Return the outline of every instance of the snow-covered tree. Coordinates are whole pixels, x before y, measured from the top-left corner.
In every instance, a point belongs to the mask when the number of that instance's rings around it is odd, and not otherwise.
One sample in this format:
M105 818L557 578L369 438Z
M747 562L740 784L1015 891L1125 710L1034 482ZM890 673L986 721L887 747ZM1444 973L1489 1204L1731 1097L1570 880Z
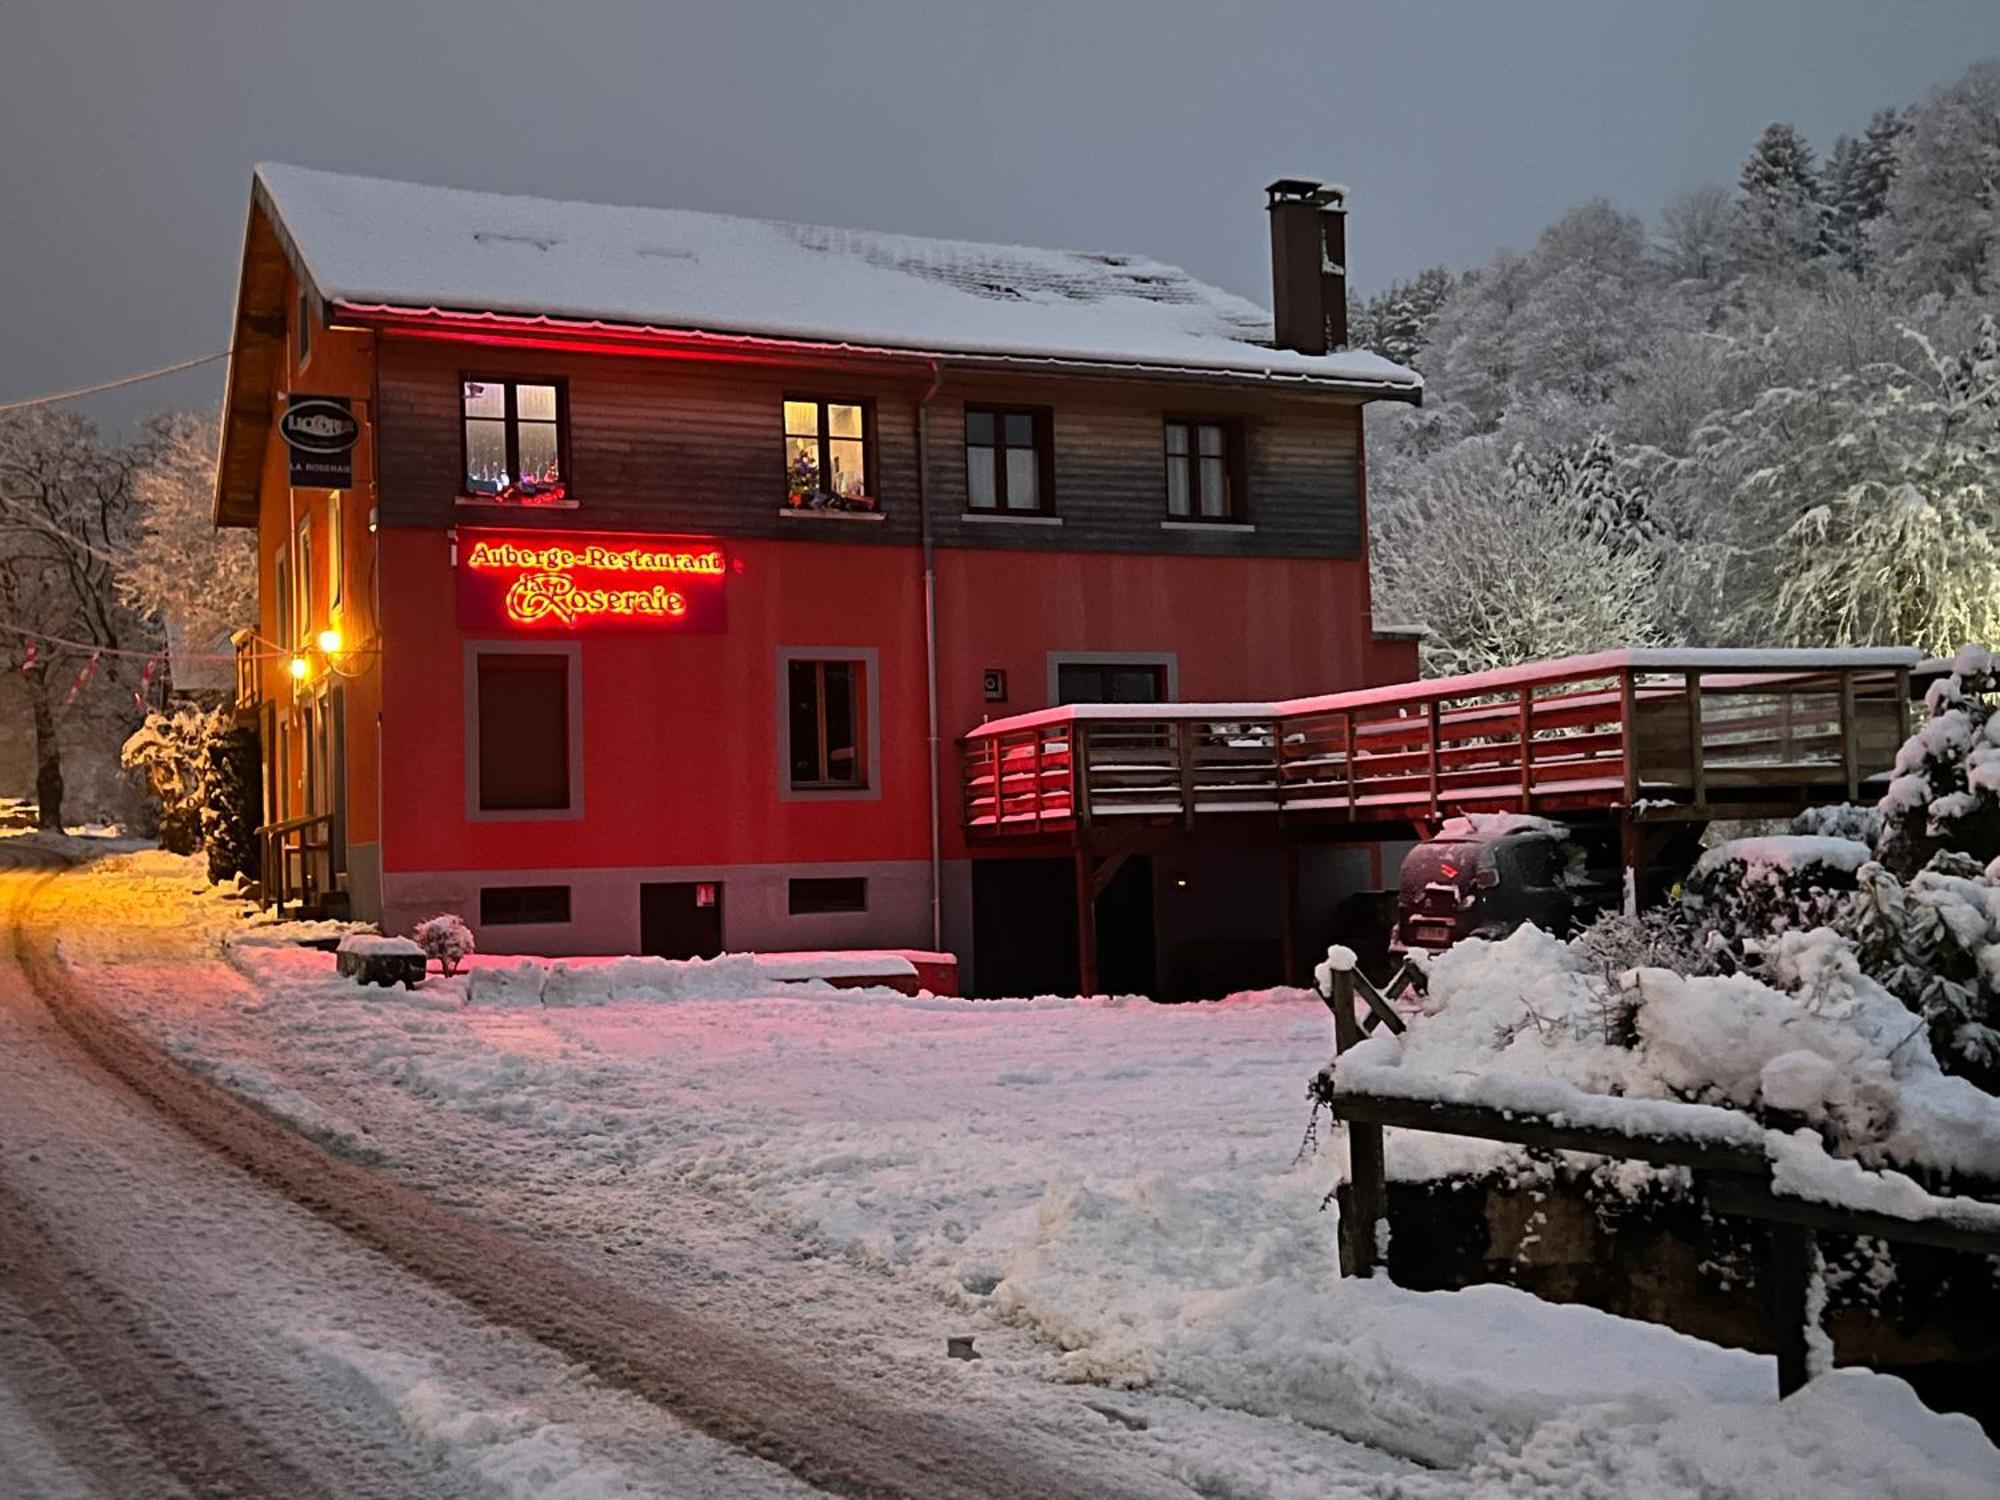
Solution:
M1919 371L1839 378L1802 392L1772 392L1771 405L1778 414L1808 402L1834 424L1833 453L1798 452L1787 462L1752 475L1745 489L1761 491L1794 517L1778 539L1773 572L1777 586L1767 606L1754 600L1750 613L1766 618L1773 638L1801 643L1911 643L1939 654L1968 639L2000 639L2000 333L1989 315L1971 349L1946 357L1915 335L1923 359Z
M140 525L140 541L122 561L117 581L121 595L137 611L174 628L197 649L209 649L254 617L256 604L255 535L239 529L216 529L211 514L219 423L215 413L176 412L153 417L146 425L143 443L146 458L133 480Z
M1357 307L1352 321L1350 343L1406 365L1418 365L1430 342L1432 326L1455 281L1444 267L1431 267L1406 282L1396 281L1384 292Z
M102 443L92 423L70 412L38 408L0 416L0 617L10 628L0 634L0 670L18 673L26 688L35 747L37 796L42 827L61 828L65 787L59 722L71 699L91 678L101 685L123 675L116 651L144 637L115 589L116 570L131 551L137 530L132 481L138 456L134 449Z
M1662 210L1657 248L1668 270L1676 280L1703 283L1721 280L1729 255L1730 196L1728 188L1716 183L1701 183L1680 191Z
M1908 123L1902 111L1887 109L1876 112L1860 137L1840 136L1826 162L1823 197L1826 204L1829 247L1848 270L1861 275L1870 270L1873 229L1887 210L1889 190L1897 172L1899 143Z
M1732 212L1731 245L1737 264L1747 271L1788 273L1803 269L1826 251L1826 212L1812 149L1793 126L1781 122L1768 125L1739 172L1739 193Z
M1422 650L1425 670L1436 676L1657 640L1660 588L1656 569L1646 554L1612 545L1580 523L1580 507L1553 500L1541 481L1523 476L1529 465L1501 461L1487 448L1456 453L1429 469L1424 488L1381 527L1373 549L1379 614L1428 629Z
M1959 80L1914 110L1900 144L1897 169L1886 194L1886 214L1879 228L1879 256L1914 286L1941 292L1959 291L1990 298L2000 289L2000 60L1978 64Z
M216 717L194 709L181 709L170 715L153 711L123 744L120 762L132 773L158 808L158 837L164 849L177 854L193 854L202 843L202 812L208 772L208 743L220 726Z

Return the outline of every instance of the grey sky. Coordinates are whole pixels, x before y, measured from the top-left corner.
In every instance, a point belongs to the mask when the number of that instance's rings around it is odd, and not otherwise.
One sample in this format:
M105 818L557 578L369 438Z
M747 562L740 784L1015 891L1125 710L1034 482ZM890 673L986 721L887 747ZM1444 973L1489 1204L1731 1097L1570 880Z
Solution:
M1914 100L2000 46L1995 0L1734 0L1730 3L1241 4L598 4L588 0L212 1L0 0L0 400L76 385L219 349L225 342L251 164L262 158L496 190L689 207L955 236L1146 252L1267 303L1261 185L1275 175L1317 175L1353 188L1349 259L1364 290L1438 261L1460 266L1531 238L1560 210L1596 193L1649 216L1680 185L1730 176L1765 122L1789 118L1821 148L1881 105ZM90 407L112 422L163 405L213 399L214 367Z

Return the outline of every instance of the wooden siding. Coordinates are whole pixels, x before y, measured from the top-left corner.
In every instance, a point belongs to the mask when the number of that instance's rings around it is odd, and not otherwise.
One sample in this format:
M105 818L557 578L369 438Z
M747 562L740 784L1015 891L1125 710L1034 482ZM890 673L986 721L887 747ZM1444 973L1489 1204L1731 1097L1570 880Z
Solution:
M912 545L918 540L916 406L929 375L918 366L906 380L892 376L437 344L387 338L379 344L378 428L381 520L388 527L502 523L519 511L457 503L462 486L458 382L462 374L557 376L568 384L569 477L576 508L533 512L535 525ZM1360 407L1338 399L1142 380L982 378L948 369L946 386L930 406L932 532L941 547L1349 558L1361 556ZM783 515L782 400L789 394L871 399L882 520ZM967 519L962 414L967 403L1033 404L1052 408L1056 525ZM1249 476L1249 527L1167 528L1162 421L1168 413L1218 416L1242 424Z

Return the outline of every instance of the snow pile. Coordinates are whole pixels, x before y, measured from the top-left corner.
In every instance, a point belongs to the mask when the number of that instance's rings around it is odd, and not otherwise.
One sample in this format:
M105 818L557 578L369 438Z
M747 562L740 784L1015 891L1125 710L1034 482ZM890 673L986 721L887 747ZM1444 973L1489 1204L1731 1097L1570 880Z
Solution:
M1851 947L1829 931L1783 934L1767 955L1773 976L1793 994L1746 975L1688 977L1663 969L1642 969L1615 979L1593 970L1583 949L1529 926L1498 942L1468 940L1434 960L1425 1011L1401 1038L1380 1032L1338 1058L1331 1072L1336 1088L1477 1103L1563 1115L1575 1121L1756 1147L1765 1135L1760 1123L1808 1122L1836 1153L1875 1166L1894 1165L1990 1178L2000 1176L2000 1100L1940 1070L1919 1017L1860 971Z
M341 938L336 951L341 954L366 958L421 958L425 956L423 948L411 939L363 932L349 932Z
M1775 871L1798 872L1820 867L1852 874L1872 856L1867 844L1843 837L1801 834L1738 838L1705 850L1696 865L1697 874L1713 875L1733 863L1758 874Z
M756 997L790 985L807 985L838 978L881 980L915 977L916 969L906 957L879 953L802 953L794 954L726 954L713 959L673 960L650 957L550 960L523 957L470 965L464 978L467 1004L491 1007L608 1005L615 1003L652 1004Z

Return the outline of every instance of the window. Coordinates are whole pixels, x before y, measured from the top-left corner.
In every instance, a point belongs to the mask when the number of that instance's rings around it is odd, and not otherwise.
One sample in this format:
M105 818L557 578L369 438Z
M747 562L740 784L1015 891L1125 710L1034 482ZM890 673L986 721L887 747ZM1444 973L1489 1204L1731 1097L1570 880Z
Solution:
M968 407L965 412L965 431L968 507L976 512L1049 513L1053 508L1048 412L1032 410Z
M462 384L463 444L466 493L469 497L522 504L561 504L567 499L564 447L565 398L561 383L508 380L493 381L466 379Z
M867 911L866 879L862 877L791 878L788 887L788 910L791 915L850 913L858 913Z
M793 789L833 789L866 787L867 771L863 750L863 664L859 662L791 659L786 664L788 676L788 759Z
M787 398L783 403L788 510L873 512L877 510L869 448L869 415L863 402Z
M328 600L330 609L341 607L343 596L344 542L342 526L342 498L339 490L329 493L327 504L328 532Z
M308 516L300 519L297 532L297 546L295 614L292 623L292 640L294 644L302 643L311 631L314 618L312 581L313 577L310 520Z
M1086 662L1060 662L1057 666L1057 700L1063 704L1088 703L1157 703L1167 700L1166 668L1162 665L1149 663Z
M547 924L565 924L571 922L571 889L567 885L487 887L480 890L480 922L482 926Z
M274 564L274 591L275 607L273 625L280 644L288 646L296 642L294 622L290 562L286 553L281 550Z
M568 812L572 806L570 687L571 656L566 652L513 652L479 652L476 657L477 809L482 812Z
M1171 519L1206 521L1242 521L1241 479L1237 471L1238 438L1229 423L1170 419L1165 424L1168 514Z

